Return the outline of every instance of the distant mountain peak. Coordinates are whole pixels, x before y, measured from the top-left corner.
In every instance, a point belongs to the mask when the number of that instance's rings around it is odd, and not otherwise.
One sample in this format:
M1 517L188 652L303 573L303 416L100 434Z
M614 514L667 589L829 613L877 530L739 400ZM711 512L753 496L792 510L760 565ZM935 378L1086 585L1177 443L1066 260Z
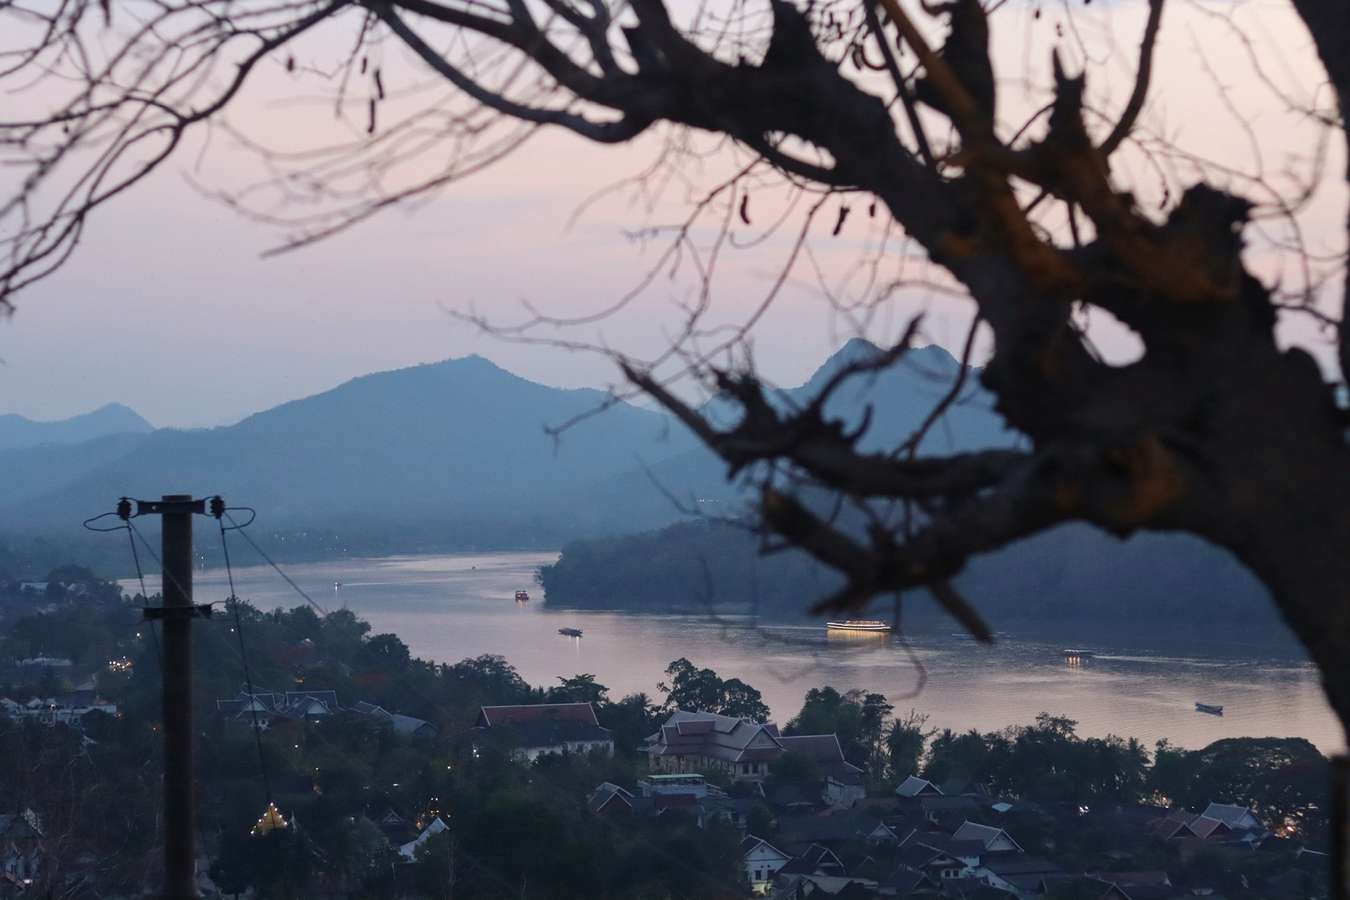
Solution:
M821 387L824 381L844 366L875 358L885 352L882 348L865 338L855 337L848 340L819 367L802 387L807 389ZM908 364L928 371L955 372L960 363L944 348L935 343L920 347L912 347L896 365L901 366Z
M38 421L16 414L0 415L0 450L36 446L44 444L73 444L116 434L142 434L155 430L151 424L129 407L119 403L109 403L92 411L64 419L49 421Z

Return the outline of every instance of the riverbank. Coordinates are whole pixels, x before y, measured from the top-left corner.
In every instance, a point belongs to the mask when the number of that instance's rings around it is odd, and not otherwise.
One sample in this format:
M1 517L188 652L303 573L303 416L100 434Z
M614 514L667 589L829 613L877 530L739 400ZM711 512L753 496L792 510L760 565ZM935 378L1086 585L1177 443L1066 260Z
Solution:
M1278 645L1259 630L1195 635L1191 630L1163 629L1150 633L1119 627L1016 630L1001 627L995 647L980 647L951 626L914 630L907 645L892 637L831 638L819 623L781 623L741 616L687 615L556 609L539 603L533 572L557 558L556 552L528 552L399 557L286 565L287 574L326 609L346 606L369 620L375 630L399 634L415 655L447 663L489 652L508 656L531 683L551 683L560 674L591 673L618 695L642 691L654 696L666 662L683 656L758 686L776 718L794 713L806 689L822 684L882 692L895 703L930 713L933 726L991 731L1031 720L1043 710L1076 718L1082 735L1129 734L1148 743L1162 737L1195 749L1227 736L1302 736L1330 754L1344 747L1341 733L1323 698L1317 674L1291 641ZM269 568L253 566L235 569L238 594L261 608L290 607L304 601ZM223 571L210 570L197 577L199 603L222 598L228 592ZM1061 650L1068 645L1096 653L1088 665L1066 666ZM1225 705L1224 717L1203 716L1194 711L1196 700ZM582 629L581 640L558 635L561 626ZM514 592L527 589L535 599L517 605Z

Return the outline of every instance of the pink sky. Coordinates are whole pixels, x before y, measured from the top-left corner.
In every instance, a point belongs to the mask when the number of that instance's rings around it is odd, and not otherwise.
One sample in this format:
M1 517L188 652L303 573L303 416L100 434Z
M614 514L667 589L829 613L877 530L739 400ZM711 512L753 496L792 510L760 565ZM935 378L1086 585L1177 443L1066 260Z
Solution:
M623 148L600 148L556 131L540 135L512 158L438 195L417 210L398 210L316 247L264 261L258 254L279 241L278 232L250 222L192 190L185 177L194 160L188 153L94 221L75 260L59 275L19 298L18 314L0 326L0 409L45 419L71 415L111 401L127 402L158 425L219 424L370 371L478 352L533 380L567 386L611 384L616 376L604 358L504 343L453 320L444 309L475 306L507 322L517 315L522 297L554 315L575 315L607 305L638 280L653 256L623 235L646 218L619 197L593 207L569 232L565 227L576 206L594 191L642 167L658 149L654 139ZM1272 176L1311 151L1313 130L1256 83L1242 48L1216 18L1202 14L1235 5L1170 3L1146 123L1191 151L1241 170L1255 165L1248 135L1225 110L1203 57L1251 124L1265 170ZM824 300L809 266L803 266L755 332L756 359L779 384L801 382L853 329ZM1139 0L1074 7L1075 21L1094 58L1094 98L1104 109L1119 110L1129 86L1142 18ZM1008 122L1044 101L1015 83L1024 78L1044 83L1058 6L1034 21L1027 6L1012 0L996 15L996 56L1006 85L1001 108ZM1306 35L1283 3L1252 0L1238 6L1239 21L1258 46L1279 49L1281 61L1269 56L1271 77L1299 98L1312 98L1319 73ZM249 94L230 120L278 144L311 143L331 136L332 111L275 104L295 91L287 80L273 75ZM605 342L640 355L656 352L678 317L670 300L686 296L689 280L662 281L623 314L568 336ZM728 321L745 315L759 300L787 250L785 237L752 252L730 253L714 299L714 315ZM873 322L871 338L892 339L912 311L929 309L926 337L955 349L963 336L968 304L910 290ZM1300 219L1316 251L1344 250L1345 188L1335 175L1344 170L1338 143L1326 168L1331 175ZM837 280L868 241L868 222L855 201L855 214L841 238L829 239L830 210L817 225L814 246L827 280ZM214 188L237 184L257 171L254 160L217 135L197 178ZM1152 189L1148 169L1136 155L1119 170L1146 201ZM1254 249L1248 263L1267 276L1279 269L1277 255ZM1129 343L1106 329L1099 334L1106 349L1126 355ZM672 202L653 215L656 222L673 221L681 207ZM767 218L772 197L756 198L756 215ZM1289 339L1305 340L1308 328L1290 328ZM1066 57L1078 59L1071 37L1065 38ZM325 38L309 50L320 55L331 47Z

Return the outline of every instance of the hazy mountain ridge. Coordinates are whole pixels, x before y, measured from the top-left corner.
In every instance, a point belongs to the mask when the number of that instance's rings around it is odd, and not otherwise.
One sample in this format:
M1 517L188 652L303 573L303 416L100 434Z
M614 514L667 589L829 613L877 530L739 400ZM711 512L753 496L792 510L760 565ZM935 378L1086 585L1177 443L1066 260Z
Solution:
M71 445L114 435L150 433L155 428L132 409L119 403L110 403L92 411L64 419L51 421L38 421L16 414L0 414L0 451L51 445Z
M76 477L57 485L48 477L33 482L37 490L0 495L0 518L55 526L109 506L120 495L156 496L167 489L225 495L230 501L258 507L270 523L340 526L362 516L449 519L465 515L492 517L494 508L508 510L503 519L519 518L538 501L634 467L636 457L661 459L692 446L692 440L672 428L663 415L621 403L575 426L555 442L544 430L599 407L607 398L602 391L554 389L522 379L477 356L362 376L322 393L257 413L232 426L190 431L156 430L119 457L107 458L106 450L88 443L68 461Z

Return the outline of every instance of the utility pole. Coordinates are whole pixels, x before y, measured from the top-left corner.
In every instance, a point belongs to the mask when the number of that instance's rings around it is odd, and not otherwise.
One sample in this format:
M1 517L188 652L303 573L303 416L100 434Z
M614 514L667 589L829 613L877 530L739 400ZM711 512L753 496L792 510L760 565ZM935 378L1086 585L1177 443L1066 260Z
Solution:
M162 523L162 607L146 607L145 618L163 620L163 664L162 711L165 759L164 784L165 875L162 896L168 900L196 900L195 876L195 794L193 756L191 619L208 616L211 606L194 606L192 592L193 570L192 515L206 513L205 501L187 495L164 495L160 501L136 501L136 516L160 515ZM124 520L130 516L130 502L123 500L118 511Z

